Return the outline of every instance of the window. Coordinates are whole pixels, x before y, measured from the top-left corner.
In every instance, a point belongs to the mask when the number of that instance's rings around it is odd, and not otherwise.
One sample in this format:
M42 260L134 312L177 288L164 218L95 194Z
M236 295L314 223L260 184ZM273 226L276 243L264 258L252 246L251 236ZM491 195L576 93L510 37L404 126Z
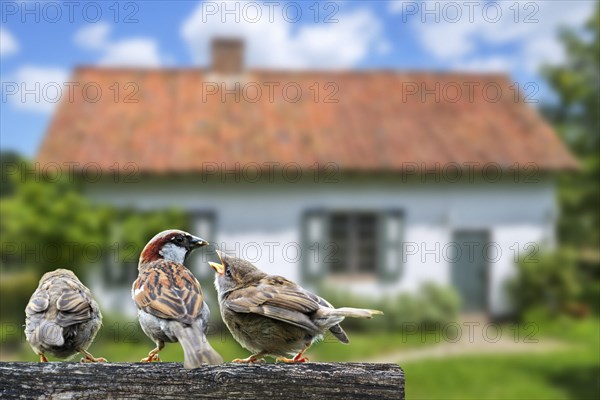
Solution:
M399 210L361 211L340 211L312 210L305 213L302 226L303 256L302 280L306 282L316 282L328 275L341 277L342 276L362 278L376 277L383 282L395 282L401 277L403 267L402 248L404 221L404 214Z
M377 241L377 218L375 213L334 213L329 215L329 241L334 244L331 258L330 271L331 274L362 275L368 274L373 275L377 273L377 260L378 256Z

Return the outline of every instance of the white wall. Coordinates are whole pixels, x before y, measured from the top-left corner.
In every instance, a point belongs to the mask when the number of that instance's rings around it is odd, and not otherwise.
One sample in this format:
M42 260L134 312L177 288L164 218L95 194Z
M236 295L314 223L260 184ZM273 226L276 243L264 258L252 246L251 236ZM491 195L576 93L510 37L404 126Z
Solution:
M450 284L450 268L444 253L452 239L452 232L457 229L489 229L491 239L501 251L501 255L490 262L490 285L489 300L491 311L496 314L507 311L509 306L503 288L505 279L514 273L514 252L529 242L553 242L553 230L556 210L552 180L545 178L536 183L515 183L509 180L493 183L479 181L475 183L405 183L393 178L361 178L347 179L339 183L317 184L307 181L299 183L272 182L258 183L212 182L208 183L188 177L145 181L125 184L97 183L88 186L88 194L96 202L106 202L120 206L134 206L144 209L176 207L191 211L200 210L212 211L216 214L217 241L222 249L234 252L252 261L268 273L280 274L294 280L300 280L300 263L293 261L300 244L300 225L303 213L308 209L348 209L355 210L402 209L406 216L404 235L406 245L416 254L407 255L403 277L399 281L382 285L378 282L344 283L345 287L375 295L403 290L416 291L424 281L433 281L443 284ZM269 245L274 250L270 256Z

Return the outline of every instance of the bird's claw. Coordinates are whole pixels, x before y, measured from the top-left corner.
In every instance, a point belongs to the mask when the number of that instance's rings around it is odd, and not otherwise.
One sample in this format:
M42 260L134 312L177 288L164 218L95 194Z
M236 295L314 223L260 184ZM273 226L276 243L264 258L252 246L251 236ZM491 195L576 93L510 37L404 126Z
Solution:
M159 355L157 354L152 354L145 358L141 359L141 362L159 362L161 361Z
M243 359L239 359L239 358L232 360L232 362L237 363L263 363L265 362L264 359L255 357L256 356L250 356L250 357Z
M304 363L309 362L309 359L306 357L295 357L292 359L287 358L283 357L278 357L280 358L276 358L276 362L293 363Z

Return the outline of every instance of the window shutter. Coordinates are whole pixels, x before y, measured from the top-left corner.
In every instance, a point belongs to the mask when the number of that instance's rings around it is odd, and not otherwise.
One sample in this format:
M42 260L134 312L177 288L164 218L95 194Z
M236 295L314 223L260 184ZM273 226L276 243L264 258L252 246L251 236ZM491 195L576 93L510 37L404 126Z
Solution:
M190 215L191 223L191 234L198 236L212 244L216 239L216 233L215 214L208 212L195 212ZM214 245L210 245L198 250L194 251L190 257L190 264L195 275L199 279L210 279L213 274L213 270L208 266L207 262L209 261L208 254L214 250Z
M391 210L380 213L378 220L378 258L377 262L379 277L383 282L389 282L396 281L401 278L403 270L402 249L402 245L404 230L404 220L403 213L398 210Z
M304 214L302 224L302 270L301 274L303 282L309 283L318 282L328 271L328 264L331 260L331 255L327 252L332 249L327 245L328 239L328 222L327 213L323 211L309 211Z

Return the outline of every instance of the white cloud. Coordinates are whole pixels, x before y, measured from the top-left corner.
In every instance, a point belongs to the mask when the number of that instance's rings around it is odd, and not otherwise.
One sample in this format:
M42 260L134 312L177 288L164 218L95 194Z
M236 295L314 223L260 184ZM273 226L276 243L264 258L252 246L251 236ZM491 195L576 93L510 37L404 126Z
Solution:
M242 17L236 24L232 15L208 15L202 2L197 8L183 23L181 33L191 51L195 62L204 65L209 65L210 42L215 36L240 37L245 40L247 64L252 67L297 68L349 68L361 61L383 41L382 32L382 23L370 10L360 9L335 15L336 23L323 23L307 25L299 25L288 22L282 17L281 8L276 8L270 20L268 8L261 8L261 18L254 22ZM257 13L253 13L249 17L253 18ZM222 23L222 16L227 19Z
M159 54L157 42L149 39L137 38L115 42L108 46L105 51L99 62L100 65L109 66L133 66L156 67L161 66L161 58Z
M535 74L544 63L561 63L565 56L557 34L560 27L580 28L593 12L595 5L592 1L543 1L521 0L508 2L497 2L484 13L484 3L476 3L470 20L469 8L465 6L461 7L461 17L455 22L450 21L455 15L450 9L444 10L444 3L438 1L434 2L414 3L418 8L416 14L413 10L400 18L407 18L423 48L438 60L448 62L452 65L502 65L520 69ZM403 2L391 0L388 8L393 14L408 10L402 6ZM435 14L425 14L423 10L434 10L438 7L437 15L441 18L439 22L435 22ZM494 22L496 8L501 9L501 17ZM515 50L506 50L507 45ZM512 56L501 56L511 52ZM483 51L490 55L482 56ZM467 61L475 58L479 61ZM455 2L460 5L465 3ZM450 14L449 18L443 17Z
M6 79L2 81L3 95L15 108L46 114L52 112L56 106L63 98L68 97L68 89L64 87L64 83L68 80L69 75L67 71L61 68L51 68L27 65L20 68Z
M468 22L452 24L450 23L424 23L415 20L412 25L413 29L415 30L422 45L425 49L435 57L442 60L448 60L458 58L473 53L476 48L475 40L470 40L471 34L476 30L476 26Z
M108 46L108 38L111 28L106 22L98 22L85 27L76 32L74 39L75 43L81 47L92 50L99 50Z
M3 28L0 28L0 55L4 57L17 53L19 49L19 45L17 41L11 33L7 30Z
M111 27L103 21L83 28L76 33L74 39L75 43L81 47L93 51L101 52L99 64L105 66L153 67L157 67L163 64L158 45L155 40L149 38L139 37L120 40L110 40Z

